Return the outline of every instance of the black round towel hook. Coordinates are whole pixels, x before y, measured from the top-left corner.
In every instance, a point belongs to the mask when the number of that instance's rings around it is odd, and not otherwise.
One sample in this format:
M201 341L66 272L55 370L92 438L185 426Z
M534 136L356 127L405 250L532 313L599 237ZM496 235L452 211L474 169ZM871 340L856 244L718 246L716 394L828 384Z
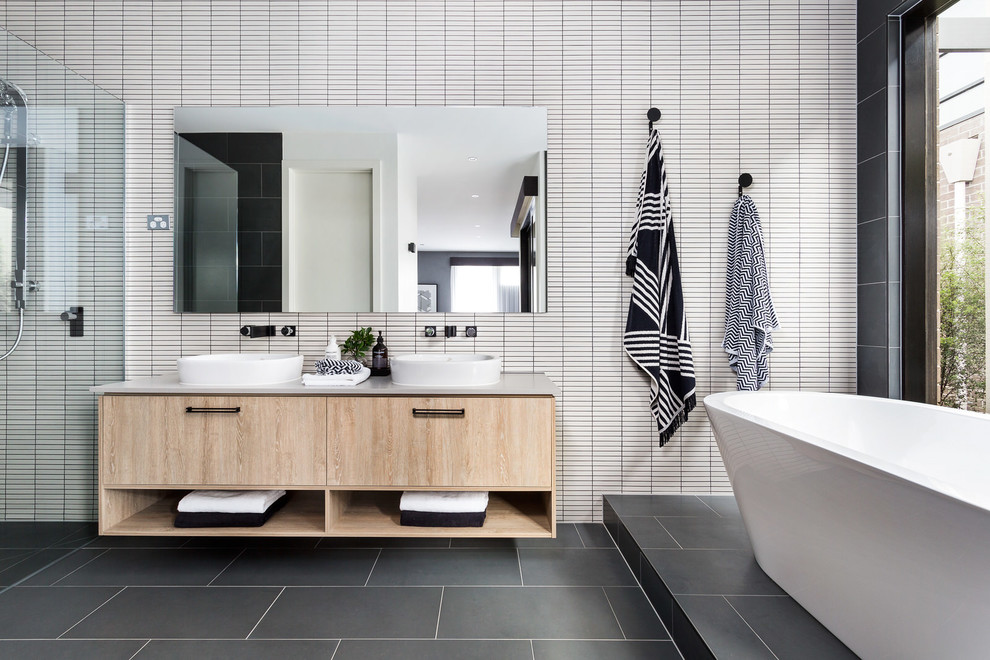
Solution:
M748 173L744 173L739 176L738 180L739 188L738 193L741 197L743 193L743 188L749 187L753 182L753 177Z
M661 111L657 108L653 107L648 110L647 115L649 122L650 130L653 126L653 123L659 120L662 116Z

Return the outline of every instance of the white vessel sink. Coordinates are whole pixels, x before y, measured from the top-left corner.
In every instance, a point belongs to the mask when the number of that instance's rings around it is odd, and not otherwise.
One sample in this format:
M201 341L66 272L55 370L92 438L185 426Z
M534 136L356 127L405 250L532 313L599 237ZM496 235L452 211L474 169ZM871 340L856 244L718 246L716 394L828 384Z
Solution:
M393 357L390 362L392 382L399 385L447 387L489 385L497 383L501 378L501 357L479 354L406 354Z
M180 384L210 386L236 386L269 385L291 382L301 377L303 356L294 354L209 354L179 358L177 362L178 375Z

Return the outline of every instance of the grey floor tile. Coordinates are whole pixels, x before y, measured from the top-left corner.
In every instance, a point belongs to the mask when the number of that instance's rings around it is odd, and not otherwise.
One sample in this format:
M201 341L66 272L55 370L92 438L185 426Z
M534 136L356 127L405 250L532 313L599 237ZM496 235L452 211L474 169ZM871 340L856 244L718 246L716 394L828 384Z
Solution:
M748 535L742 522L741 518L704 518L700 517L690 518L683 517L679 518L660 518L659 522L681 547L687 549L744 549L749 550L751 546Z
M650 549L642 551L673 594L714 595L718 594L739 595L780 595L784 593L758 566L751 552L746 550L679 550Z
M137 655L135 660L270 660L274 658L281 658L287 660L328 660L333 656L339 640L159 640L152 640Z
M0 522L0 548L33 548L37 549L46 548L88 527L89 523L85 522L49 522L20 521L16 522Z
M827 629L790 597L736 596L726 598L740 615L778 658L800 658L804 660L854 660L857 656L853 653Z
M342 640L333 660L448 660L532 660L531 646L529 640Z
M615 549L595 549L519 549L519 553L524 585L535 585L539 586L560 585L587 586L636 585L636 580L619 551Z
M322 539L314 537L215 537L204 536L200 537L191 537L182 545L182 549L203 548L261 549L315 549Z
M411 538L401 537L373 537L369 538L357 537L326 537L319 540L318 548L373 548L377 549L386 548L450 548L451 539L438 537L415 537Z
M621 523L639 548L680 548L679 544L664 527L656 517L648 516L623 516ZM676 518L671 520L707 520L696 518ZM713 518L716 522L721 519Z
M0 638L11 639L56 638L119 592L120 588L96 587L13 587L0 595Z
M368 582L368 586L497 585L521 585L517 550L509 549L386 549L382 550Z
M533 640L533 652L535 660L625 660L681 660L681 656L672 641L584 641L562 640Z
M96 522L81 523L81 527L55 543L52 547L67 548L76 548L81 547L89 543L98 538L98 526Z
M574 524L566 523L557 523L557 538L451 538L451 547L504 548L545 547L571 547L580 548L585 546Z
M189 537L179 536L98 536L83 546L89 548L101 548L105 549L122 548L177 548L183 546L189 541Z
M106 549L83 549L70 550L66 549L62 551L62 556L53 563L24 581L22 586L49 586L54 584L64 577L107 551Z
M612 537L607 530L604 524L598 523L580 523L576 525L585 546L589 548L614 548L616 545Z
M5 640L0 642L0 658L7 660L129 660L147 642L144 640Z
M671 638L659 618L652 605L641 588L637 587L605 587L605 591L610 604L626 639L665 640Z
M622 639L622 634L602 589L598 587L447 587L444 592L438 637L452 639Z
M250 637L261 639L397 638L434 638L442 591L441 587L287 587L258 625Z
M768 660L774 660L773 654L753 631L722 596L683 596L678 598L678 603L692 625L704 642L717 658L736 658ZM678 626L682 624L675 620L673 633L675 641L680 638Z
M34 574L43 570L51 564L57 562L72 551L68 549L58 548L50 548L35 551L18 561L12 562L10 566L0 572L0 587L12 586L30 577Z
M0 572L5 570L23 561L37 552L36 549L22 548L24 549L0 549Z
M735 498L731 495L698 495L699 499L716 511L719 515L727 517L740 517L740 512Z
M82 585L159 586L190 585L208 585L238 555L238 551L215 549L112 549L68 575L57 583L61 586Z
M624 516L688 516L717 517L716 513L696 496L692 495L605 495L617 515Z
M278 595L281 589L265 587L128 587L65 634L66 638L97 639L115 638L166 639L244 639Z
M380 551L376 549L328 549L324 550L308 549L247 549L212 582L212 586L257 585L286 586L362 586L366 583Z

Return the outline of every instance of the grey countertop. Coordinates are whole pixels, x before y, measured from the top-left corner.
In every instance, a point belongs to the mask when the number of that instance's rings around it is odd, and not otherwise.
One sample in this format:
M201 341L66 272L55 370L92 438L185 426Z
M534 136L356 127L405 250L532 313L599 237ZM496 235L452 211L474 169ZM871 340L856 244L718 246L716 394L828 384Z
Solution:
M179 384L177 372L169 372L161 375L91 387L90 391L100 394L150 394L221 395L264 395L411 396L550 396L559 397L561 391L546 375L530 373L505 373L497 384L483 386L423 387L393 384L390 377L373 377L355 386L320 387L304 386L300 380L282 384L254 386L196 386Z

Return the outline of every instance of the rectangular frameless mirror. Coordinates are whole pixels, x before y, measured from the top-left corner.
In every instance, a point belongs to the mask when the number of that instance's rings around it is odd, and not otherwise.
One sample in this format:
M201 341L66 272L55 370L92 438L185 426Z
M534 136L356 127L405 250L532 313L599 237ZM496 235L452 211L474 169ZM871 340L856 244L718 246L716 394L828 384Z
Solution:
M175 312L546 312L546 108L525 107L378 107L184 107L175 109Z

